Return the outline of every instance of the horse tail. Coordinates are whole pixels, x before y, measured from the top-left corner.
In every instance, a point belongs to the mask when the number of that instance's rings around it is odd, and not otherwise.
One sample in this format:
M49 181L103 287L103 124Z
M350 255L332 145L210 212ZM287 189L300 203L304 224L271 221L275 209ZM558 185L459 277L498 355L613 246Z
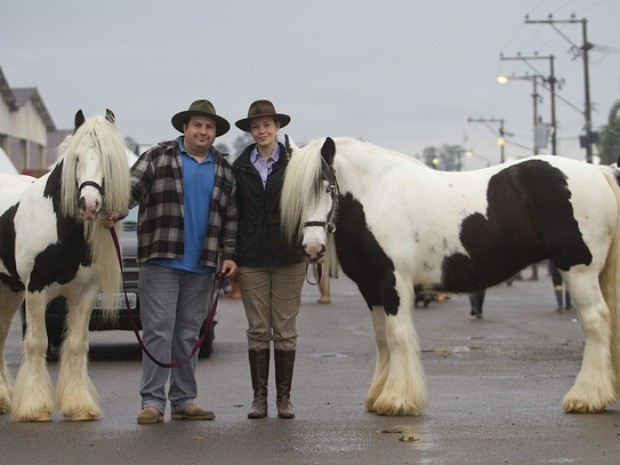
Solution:
M89 222L89 229L87 233L92 265L94 267L97 278L100 284L103 297L103 301L104 317L113 320L117 318L119 312L115 309L121 286L121 266L110 231L103 226L101 221ZM120 237L122 226L122 222L118 221L115 226L115 231L118 237Z
M617 205L617 216L611 244L604 267L599 280L604 298L610 310L611 326L611 341L610 341L612 365L614 374L614 386L616 393L620 393L620 289L618 288L620 284L620 170L605 166L601 166L606 179L614 193Z

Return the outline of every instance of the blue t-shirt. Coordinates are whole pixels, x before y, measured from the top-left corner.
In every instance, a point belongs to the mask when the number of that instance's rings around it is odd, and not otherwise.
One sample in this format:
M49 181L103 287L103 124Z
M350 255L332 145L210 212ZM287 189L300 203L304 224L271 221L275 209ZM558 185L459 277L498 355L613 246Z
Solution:
M215 173L214 168L213 156L211 151L203 161L199 162L188 154L183 144L183 138L179 137L179 149L182 156L182 168L184 196L184 255L182 259L157 258L150 262L155 264L197 273L203 273L214 272L213 268L200 265L200 259L208 229Z

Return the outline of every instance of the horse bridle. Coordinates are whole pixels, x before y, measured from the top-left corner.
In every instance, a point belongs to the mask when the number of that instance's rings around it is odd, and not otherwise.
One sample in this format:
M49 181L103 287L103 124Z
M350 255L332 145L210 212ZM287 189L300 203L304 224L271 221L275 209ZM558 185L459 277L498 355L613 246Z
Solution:
M85 187L90 186L95 188L100 194L102 198L105 196L105 179L102 186L93 181L88 180L83 182L79 185L77 190L78 194L78 198L81 194L81 190ZM92 137L96 144L100 154L104 155L103 147L102 147L98 137L96 135ZM112 113L112 119L108 119L108 112L111 113L108 109L106 112L106 119L114 124L114 116Z
M336 231L336 226L335 221L338 208L338 199L339 191L337 181L333 169L322 158L322 172L323 178L329 183L325 191L330 194L332 202L331 207L326 217L325 221L308 221L302 224L302 228L315 226L322 227L327 233L332 234ZM321 263L315 264L313 267L316 282L311 282L308 278L308 269L309 265L307 262L306 269L306 281L311 285L317 285L322 279L323 272Z
M308 221L303 223L302 228L316 226L324 228L329 233L334 233L336 230L336 226L335 222L338 205L338 199L339 191L337 181L333 169L322 159L322 172L323 176L328 183L326 190L330 195L332 202L331 207L326 217L325 221Z
M105 191L104 187L93 181L88 180L81 183L78 188L78 196L80 195L81 191L84 187L90 186L93 187L98 190L98 191L102 197L104 196L105 192Z

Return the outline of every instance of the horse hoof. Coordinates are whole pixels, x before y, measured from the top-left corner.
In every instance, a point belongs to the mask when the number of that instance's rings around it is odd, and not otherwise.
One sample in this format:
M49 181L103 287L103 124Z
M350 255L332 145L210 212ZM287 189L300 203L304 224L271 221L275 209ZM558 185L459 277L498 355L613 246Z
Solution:
M79 412L73 414L69 416L69 420L73 422L81 422L92 421L97 419L97 415L92 415L88 413L84 412Z
M575 399L571 400L565 399L563 403L563 408L566 413L597 413L602 411L605 409L605 405L591 405L583 401Z

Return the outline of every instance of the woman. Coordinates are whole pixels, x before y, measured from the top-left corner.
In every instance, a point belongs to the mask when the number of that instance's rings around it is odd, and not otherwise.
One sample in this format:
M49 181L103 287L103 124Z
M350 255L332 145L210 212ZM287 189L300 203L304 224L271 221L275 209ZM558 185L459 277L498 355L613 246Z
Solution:
M280 199L284 174L289 155L284 145L277 141L277 132L291 121L288 115L277 113L273 104L267 100L257 100L250 105L247 117L234 123L239 129L250 133L255 143L245 148L232 165L237 182L237 201L239 220L237 251L238 281L249 327L247 333L251 380L254 398L247 418L262 418L267 416L267 387L271 341L273 341L277 398L277 410L279 418L294 418L290 395L297 341L296 321L301 301L301 293L305 276L305 265L301 247L289 245L282 236L280 225Z

